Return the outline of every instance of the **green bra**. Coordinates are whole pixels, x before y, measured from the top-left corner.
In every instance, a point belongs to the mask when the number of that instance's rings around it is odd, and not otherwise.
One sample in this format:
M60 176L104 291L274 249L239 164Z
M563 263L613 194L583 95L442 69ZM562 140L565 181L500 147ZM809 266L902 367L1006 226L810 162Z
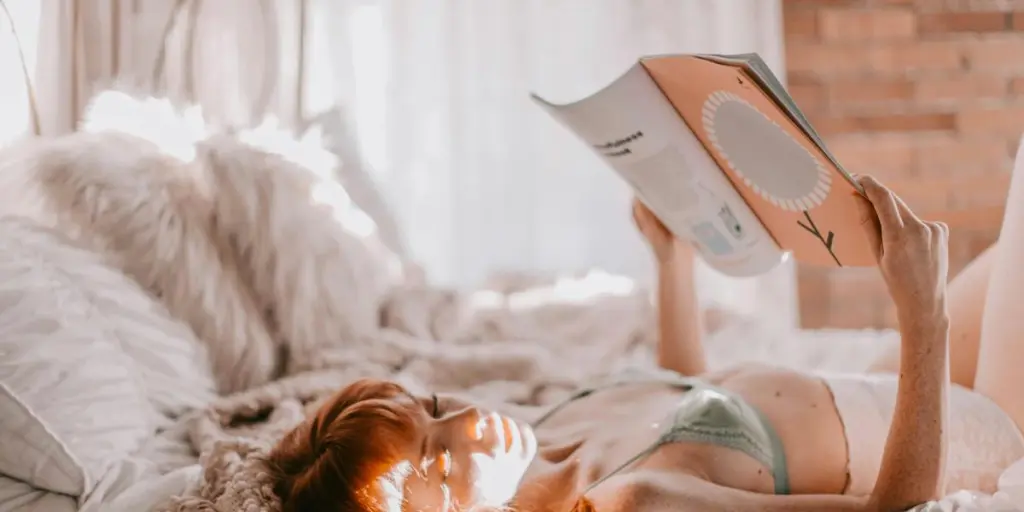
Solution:
M651 446L624 462L611 472L589 486L588 491L638 461L648 456L666 443L687 442L709 444L738 450L756 459L773 473L775 494L790 494L787 464L781 441L769 422L761 413L741 398L730 392L695 379L664 371L662 375L653 376L649 373L636 376L628 375L605 384L581 389L564 401L556 405L533 423L538 426L570 403L602 390L618 386L646 382L663 382L686 392L671 412L672 419L655 442Z

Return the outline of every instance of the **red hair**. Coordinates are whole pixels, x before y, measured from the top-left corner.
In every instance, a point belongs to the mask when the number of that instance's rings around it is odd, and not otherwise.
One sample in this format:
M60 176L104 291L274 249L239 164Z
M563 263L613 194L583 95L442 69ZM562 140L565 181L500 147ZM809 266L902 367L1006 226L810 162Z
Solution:
M274 476L274 491L282 501L282 512L389 512L377 480L386 473L402 458L401 447L416 429L415 400L402 386L391 382L372 379L363 379L350 384L321 406L317 413L284 436L271 452L268 459L269 467ZM581 496L575 503L572 512L595 512L593 502ZM469 510L488 511L487 506Z
M348 385L322 406L316 414L288 433L271 452L268 461L275 478L274 490L281 500L284 512L317 512L324 511L383 512L387 510L377 482L402 456L401 448L416 428L415 402L406 390L397 384L381 380L365 379Z

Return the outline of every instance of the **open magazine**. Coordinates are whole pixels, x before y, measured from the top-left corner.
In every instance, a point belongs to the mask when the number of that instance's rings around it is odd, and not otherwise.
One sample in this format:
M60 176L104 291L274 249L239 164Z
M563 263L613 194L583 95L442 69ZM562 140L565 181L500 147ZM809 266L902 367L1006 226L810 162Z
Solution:
M770 270L792 254L799 262L833 266L870 266L876 264L854 199L860 188L841 167L764 62L755 54L735 55L669 55L642 58L614 82L587 98L569 104L553 104L533 94L533 99L592 148L633 188L637 195L676 236L693 242L709 265L731 276L754 276Z

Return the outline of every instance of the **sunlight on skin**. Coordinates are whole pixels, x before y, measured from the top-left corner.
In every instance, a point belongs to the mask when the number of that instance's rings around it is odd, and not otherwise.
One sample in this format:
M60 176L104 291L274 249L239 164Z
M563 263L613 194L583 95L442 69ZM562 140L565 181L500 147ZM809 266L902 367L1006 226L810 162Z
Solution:
M404 490L406 481L413 472L413 464L409 461L400 461L377 480L380 487L386 503L386 509L391 512L401 512L405 501Z
M513 460L507 460L498 455L475 453L470 456L478 472L478 477L474 483L474 492L479 504L489 507L501 507L512 499L536 452L536 441L530 428L526 427L521 428L514 422L502 419L497 420L499 425L503 424L512 431L507 436L511 443L504 447L506 454L527 453L525 457L518 457Z
M388 510L394 512L406 510L429 511L435 510L445 512L464 509L469 506L500 508L511 500L537 451L537 442L534 434L528 426L521 426L512 420L492 412L483 416L474 424L466 426L464 443L454 443L451 451L429 455L417 464L409 460L399 461L380 477L377 482ZM436 479L440 474L449 475L447 481ZM465 460L469 467L460 467L458 460ZM468 502L461 504L456 494ZM493 440L483 445L485 439ZM465 490L461 494L456 489Z

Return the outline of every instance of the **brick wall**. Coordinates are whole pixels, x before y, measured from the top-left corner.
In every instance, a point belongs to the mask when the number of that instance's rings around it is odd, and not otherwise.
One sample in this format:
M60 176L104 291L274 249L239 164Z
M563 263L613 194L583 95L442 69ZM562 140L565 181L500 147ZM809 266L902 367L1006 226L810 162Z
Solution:
M926 218L945 221L951 225L951 272L955 272L997 238L1011 163L1024 125L1024 0L783 0L788 79L792 94L849 172L874 174L898 192L912 208ZM807 327L873 327L894 325L892 307L875 269L824 269L804 266L798 269L802 322Z

